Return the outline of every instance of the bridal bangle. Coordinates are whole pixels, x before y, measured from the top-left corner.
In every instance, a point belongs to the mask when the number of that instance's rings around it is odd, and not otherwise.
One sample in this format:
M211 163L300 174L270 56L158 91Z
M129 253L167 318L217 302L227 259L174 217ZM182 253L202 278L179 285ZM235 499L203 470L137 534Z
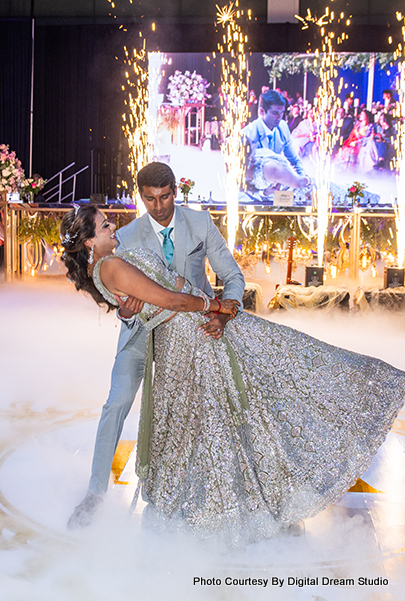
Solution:
M206 295L201 297L203 300L204 305L203 306L202 313L208 313L210 310L211 299Z
M200 290L199 289L198 294L201 298L202 298L204 303L203 308L201 312L203 314L209 313L211 310L211 301L214 300L210 297L204 292Z

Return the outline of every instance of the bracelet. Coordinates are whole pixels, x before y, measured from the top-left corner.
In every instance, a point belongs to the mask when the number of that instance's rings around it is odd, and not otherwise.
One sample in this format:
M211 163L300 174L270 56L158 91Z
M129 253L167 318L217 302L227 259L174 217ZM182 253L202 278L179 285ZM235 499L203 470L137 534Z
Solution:
M215 300L217 301L219 305L219 309L217 311L213 311L218 315L220 314L221 306L222 306L218 298L216 297L218 296L215 296Z
M199 296L202 298L204 304L201 312L204 314L209 312L210 310L211 299L207 296L209 295L204 294Z

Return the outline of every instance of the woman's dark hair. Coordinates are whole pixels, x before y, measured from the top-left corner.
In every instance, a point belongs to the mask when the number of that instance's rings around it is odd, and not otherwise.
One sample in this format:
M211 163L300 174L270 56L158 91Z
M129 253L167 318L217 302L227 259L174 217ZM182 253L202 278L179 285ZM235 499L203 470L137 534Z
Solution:
M390 114L382 112L381 115L384 119L388 126L390 127L393 125L394 121L393 117Z
M61 241L64 251L61 257L67 268L67 278L74 283L77 290L83 290L87 292L91 295L98 305L106 304L109 310L116 307L104 299L102 295L95 286L92 278L88 273L88 264L89 252L84 243L95 236L95 217L98 211L97 207L93 205L81 206L78 210L74 208L67 212L63 217L60 228L60 235Z
M360 112L360 114L363 113L367 116L368 121L368 125L369 124L373 123L373 115L370 111L365 108L362 108Z

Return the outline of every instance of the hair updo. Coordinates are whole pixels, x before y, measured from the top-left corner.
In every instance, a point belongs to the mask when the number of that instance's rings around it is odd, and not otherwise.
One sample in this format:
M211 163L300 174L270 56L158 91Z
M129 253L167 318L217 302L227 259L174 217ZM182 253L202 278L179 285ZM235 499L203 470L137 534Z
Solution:
M61 221L60 232L61 245L65 248L61 258L67 268L67 277L74 283L77 290L83 290L87 292L91 295L98 305L106 304L109 310L116 307L107 301L98 290L95 286L92 278L88 273L88 265L89 251L84 243L95 236L95 219L98 209L93 205L88 205L77 208L73 208L66 213Z

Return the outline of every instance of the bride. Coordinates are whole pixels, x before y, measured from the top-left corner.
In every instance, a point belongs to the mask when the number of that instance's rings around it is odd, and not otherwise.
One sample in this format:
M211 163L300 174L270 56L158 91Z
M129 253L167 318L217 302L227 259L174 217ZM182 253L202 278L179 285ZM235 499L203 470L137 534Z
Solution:
M222 305L165 267L160 258L150 250L138 248L113 254L116 246L115 227L92 205L68 212L62 220L63 259L76 288L89 292L98 304L105 303L111 308L118 305L115 296L134 296L145 302L139 317L150 332L148 346L138 439L136 468L147 505L144 515L156 529L191 531L200 537L221 536L230 544L239 546L263 539L323 510L345 493L367 469L403 403L405 388L405 373L379 360L331 346L298 331L237 310L235 301L224 301ZM204 336L199 328L205 321L204 312L211 309L236 316L225 327L224 336L219 340ZM152 377L152 360L156 368Z

